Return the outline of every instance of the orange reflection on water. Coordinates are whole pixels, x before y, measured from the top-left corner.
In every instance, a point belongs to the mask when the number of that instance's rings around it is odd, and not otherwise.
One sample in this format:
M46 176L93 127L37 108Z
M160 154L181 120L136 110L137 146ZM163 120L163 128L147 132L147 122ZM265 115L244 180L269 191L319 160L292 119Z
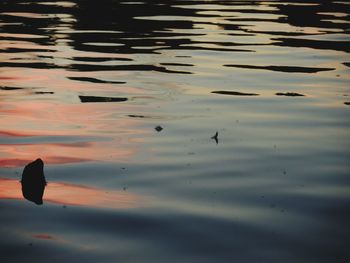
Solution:
M37 234L33 235L34 238L48 240L55 240L56 238L54 236L46 234Z
M44 203L47 202L62 205L83 206L99 208L119 209L126 208L134 208L142 206L142 198L139 196L128 192L103 189L83 186L79 185L63 183L48 183L45 189L44 196ZM4 178L0 178L0 199L13 199L22 200L23 198L20 181Z
M137 153L135 149L128 147L127 142L123 143L115 140L114 141L98 142L92 142L63 143L23 144L0 144L0 167L12 168L13 167L22 167L40 156L44 160L46 164L65 164L92 161L106 162L121 161L125 161Z
M35 152L31 157L27 158L21 158L23 159L17 158L12 158L0 159L0 167L5 168L23 167L32 161L34 161L33 160L35 156ZM73 157L57 156L45 156L45 160L47 164L63 164L76 163L83 162L92 161L91 159L77 158Z
M3 141L0 145L0 167L16 167L24 165L40 156L48 164L59 164L89 161L123 161L128 160L135 155L142 140L137 138L145 132L135 126L136 121L129 118L120 118L118 114L122 112L121 106L112 103L70 104L58 104L46 102L3 102L0 107L1 123L0 136ZM5 140L9 137L9 143Z

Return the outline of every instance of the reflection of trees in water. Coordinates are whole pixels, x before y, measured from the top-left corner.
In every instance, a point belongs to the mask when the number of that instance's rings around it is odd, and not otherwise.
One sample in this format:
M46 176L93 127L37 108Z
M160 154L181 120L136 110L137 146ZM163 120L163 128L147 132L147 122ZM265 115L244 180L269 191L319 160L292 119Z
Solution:
M78 51L84 51L117 54L148 53L157 53L161 50L168 49L233 51L250 51L248 45L257 45L257 43L236 43L232 41L226 42L210 38L204 30L197 29L216 25L228 35L255 34L262 31L253 28L245 29L246 24L254 22L284 23L301 28L301 30L294 32L274 32L267 28L263 32L271 35L274 42L268 45L299 47L308 47L318 49L330 49L350 52L345 42L337 41L323 41L298 39L293 36L310 35L302 28L307 27L317 28L319 34L336 29L345 31L348 27L347 23L329 21L332 16L324 12L344 12L347 5L331 1L295 1L293 5L286 5L281 1L268 3L270 8L264 8L260 1L246 1L243 7L241 2L231 1L145 1L138 3L128 4L125 0L122 4L118 1L106 0L101 2L77 0L66 6L52 5L46 5L35 3L19 4L21 1L1 1L0 7L3 12L0 16L1 20L11 24L0 26L0 33L8 33L27 34L39 36L49 36L43 38L29 37L25 40L38 45L23 49L19 47L7 49L6 52L15 52L32 51L49 52L48 58L56 53L51 51L49 46L66 45ZM91 62L91 58L85 58L72 57L73 63L59 66L79 70L84 62ZM32 67L58 67L57 63L33 63ZM249 18L230 16L231 12L237 12L249 14ZM5 64L3 66L32 66L27 63L21 64L17 61ZM24 16L8 16L6 12L28 13ZM7 40L15 38L4 35L0 39ZM103 54L102 61L112 60ZM345 16L341 20L349 20L349 16ZM140 68L136 70L159 70L157 69L144 69ZM266 15L274 15L273 19ZM315 5L301 5L306 3ZM280 16L277 20L276 15Z
M74 14L77 21L75 25L76 30L92 29L96 30L115 31L119 33L99 33L77 34L71 35L74 42L75 48L79 50L111 52L126 53L153 53L160 47L173 49L192 42L190 36L197 35L193 32L187 31L187 34L180 30L189 30L193 29L194 23L191 17L201 17L204 15L197 15L195 9L175 7L181 1L172 1L173 6L168 2L160 1L146 1L141 4L122 4L111 1L103 5L96 5L90 1L79 1L79 11ZM105 46L101 47L83 45L84 42L92 42L109 43L117 43L121 45L114 47ZM161 19L154 19L156 15L165 17Z

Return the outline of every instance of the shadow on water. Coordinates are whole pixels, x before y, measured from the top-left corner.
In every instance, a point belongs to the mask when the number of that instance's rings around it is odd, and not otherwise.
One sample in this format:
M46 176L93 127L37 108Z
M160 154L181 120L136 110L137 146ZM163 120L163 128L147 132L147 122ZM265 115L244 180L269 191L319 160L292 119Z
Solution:
M46 185L46 180L44 174L44 162L40 159L38 159L25 166L23 172L21 181L23 197L28 200L35 203L35 204L39 205L43 204L43 196Z

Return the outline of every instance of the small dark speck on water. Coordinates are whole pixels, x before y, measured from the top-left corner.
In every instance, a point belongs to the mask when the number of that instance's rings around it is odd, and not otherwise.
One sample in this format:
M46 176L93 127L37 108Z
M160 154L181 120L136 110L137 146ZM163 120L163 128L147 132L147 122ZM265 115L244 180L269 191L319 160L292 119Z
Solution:
M216 131L215 135L210 138L213 139L214 139L217 145L218 143L218 131Z
M350 102L344 102L345 105L350 105Z
M158 133L159 132L163 130L163 127L159 126L156 126L155 129Z
M67 206L65 205L63 205L62 208L67 208Z

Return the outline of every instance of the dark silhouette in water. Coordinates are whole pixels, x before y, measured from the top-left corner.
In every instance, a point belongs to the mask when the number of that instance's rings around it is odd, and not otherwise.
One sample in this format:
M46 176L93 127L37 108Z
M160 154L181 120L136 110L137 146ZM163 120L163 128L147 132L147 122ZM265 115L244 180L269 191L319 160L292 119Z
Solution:
M158 125L158 126L155 127L155 129L157 132L161 132L163 129L163 127L162 127Z
M214 139L217 145L218 143L218 131L217 131L214 136L211 137L211 139Z
M40 159L38 159L26 165L23 171L22 176L21 185L22 183L22 191L24 198L35 203L35 204L39 205L43 204L43 198L44 191L46 184L46 180L44 174L43 167L44 169L44 162Z

